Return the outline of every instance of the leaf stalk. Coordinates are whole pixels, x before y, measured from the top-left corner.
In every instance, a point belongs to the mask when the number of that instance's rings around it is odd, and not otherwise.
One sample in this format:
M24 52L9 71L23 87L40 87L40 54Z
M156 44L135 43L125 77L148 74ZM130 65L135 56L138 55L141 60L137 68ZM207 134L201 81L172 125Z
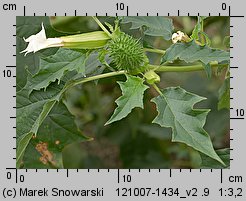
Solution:
M92 17L102 30L111 38L112 38L112 35L106 28L98 19L97 17L93 16Z
M202 64L182 66L167 66L153 65L149 64L148 66L150 70L151 69L158 72L187 72L200 71L204 70L204 66ZM212 68L221 67L226 67L229 65L227 64L219 64L214 62L210 64Z
M166 52L165 50L156 49L148 48L144 48L145 53L146 52L150 52L164 55Z

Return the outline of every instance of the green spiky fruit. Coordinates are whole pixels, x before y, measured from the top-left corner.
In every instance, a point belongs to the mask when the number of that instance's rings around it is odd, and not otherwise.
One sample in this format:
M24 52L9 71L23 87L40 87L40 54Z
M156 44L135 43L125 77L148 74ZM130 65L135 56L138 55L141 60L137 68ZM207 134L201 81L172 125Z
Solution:
M124 33L120 33L119 35L115 37L110 41L108 46L109 52L109 54L112 60L114 66L119 70L125 70L129 72L143 72L145 67L148 62L148 60L145 54L144 55L144 51L143 47L140 42L129 35L128 35Z

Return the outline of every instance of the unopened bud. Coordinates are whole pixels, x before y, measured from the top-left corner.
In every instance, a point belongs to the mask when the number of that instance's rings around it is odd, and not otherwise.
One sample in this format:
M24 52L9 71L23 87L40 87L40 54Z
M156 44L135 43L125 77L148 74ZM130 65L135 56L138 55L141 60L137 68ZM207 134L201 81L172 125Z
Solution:
M160 82L160 78L158 74L157 74L152 70L149 71L144 74L144 76L146 79L146 80L149 84L153 84L157 82Z
M178 42L189 42L190 40L190 39L187 35L180 31L177 31L177 33L173 33L172 37L172 41L174 44Z

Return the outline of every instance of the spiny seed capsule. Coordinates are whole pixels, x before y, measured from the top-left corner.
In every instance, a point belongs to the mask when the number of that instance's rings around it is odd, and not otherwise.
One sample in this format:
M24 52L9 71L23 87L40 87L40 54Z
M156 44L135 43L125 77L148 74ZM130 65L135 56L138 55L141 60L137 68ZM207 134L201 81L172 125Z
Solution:
M144 68L144 67L148 60L145 54L144 53L143 47L140 43L139 40L137 40L130 36L124 33L122 33L118 36L117 36L110 41L108 47L110 56L115 67L119 70L126 70L129 72L138 71L142 72Z

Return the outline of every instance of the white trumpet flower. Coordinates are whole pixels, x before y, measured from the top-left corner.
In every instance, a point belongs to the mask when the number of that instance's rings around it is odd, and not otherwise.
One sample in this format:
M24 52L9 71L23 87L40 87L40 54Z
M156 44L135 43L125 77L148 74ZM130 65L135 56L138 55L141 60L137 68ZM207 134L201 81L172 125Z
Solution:
M34 52L34 53L40 50L52 47L61 47L77 49L95 49L104 47L111 38L103 31L98 31L87 33L73 35L60 37L58 38L47 38L46 35L43 23L41 24L42 28L40 32L34 35L29 36L27 39L23 38L26 43L27 41L28 45L25 50L24 50L19 53L25 53L25 57L28 53Z
M26 49L20 52L21 53L25 53L25 57L28 53L34 52L34 53L42 49L48 48L51 47L59 47L63 46L63 42L61 38L47 38L46 35L43 23L41 24L42 28L40 32L35 35L32 35L26 39L24 38L23 37L24 41L29 43Z

